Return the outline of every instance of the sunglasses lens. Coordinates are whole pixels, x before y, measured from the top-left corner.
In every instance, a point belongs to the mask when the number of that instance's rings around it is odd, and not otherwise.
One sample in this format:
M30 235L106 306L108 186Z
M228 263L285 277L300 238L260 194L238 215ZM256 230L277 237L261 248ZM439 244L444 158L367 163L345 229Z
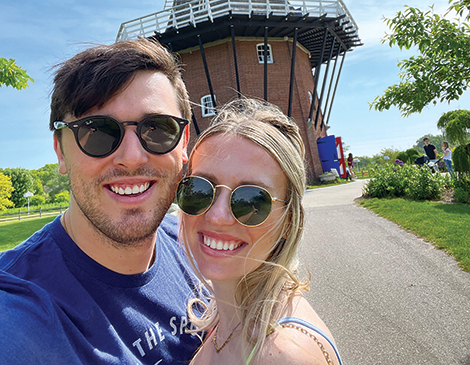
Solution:
M204 213L211 205L213 197L213 188L211 184L204 179L196 177L186 177L179 183L177 191L177 204L185 214L197 216Z
M149 151L156 154L163 154L170 151L178 144L182 134L182 129L179 123L169 116L152 116L143 122L140 131L140 135L143 146Z
M261 188L253 186L241 186L233 191L231 201L232 212L235 218L241 223L248 226L255 226L259 225L265 221L271 212L272 202L270 194L265 190Z
M103 157L109 155L116 149L119 144L121 135L121 131L118 123L112 119L104 117L96 117L85 121L80 127L78 131L78 142L82 149L89 155L95 157Z

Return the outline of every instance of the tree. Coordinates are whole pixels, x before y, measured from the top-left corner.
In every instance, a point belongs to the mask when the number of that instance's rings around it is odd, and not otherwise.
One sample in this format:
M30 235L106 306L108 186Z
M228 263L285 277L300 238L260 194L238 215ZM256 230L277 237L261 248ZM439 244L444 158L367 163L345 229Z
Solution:
M417 157L421 156L420 155L419 151L415 148L411 148L401 152L397 155L397 159L398 159L405 163L410 164L414 164L415 161Z
M26 192L33 190L34 184L33 178L28 170L23 168L7 168L0 171L5 175L10 177L12 185L14 189L13 193L11 195L11 200L16 208L21 207L27 205L27 198L23 197Z
M17 66L15 60L11 59L0 58L0 86L3 85L10 86L19 90L23 89L28 87L28 81L34 82L34 80L27 74L25 70L22 70L20 66Z
M420 112L430 103L436 104L440 102L458 100L463 93L470 86L470 26L461 20L467 20L469 15L463 16L470 8L470 0L449 0L450 6L446 15L451 11L456 11L459 18L455 20L449 20L433 12L433 6L426 13L417 8L405 6L405 11L399 13L393 18L384 20L393 33L385 35L382 43L388 42L389 46L397 46L402 50L417 46L419 53L418 57L413 56L398 63L400 70L399 76L401 81L397 84L388 87L382 96L377 96L369 107L379 111L387 110L392 106L397 107L405 117L413 113Z
M442 130L444 130L446 135L450 142L458 144L464 145L468 143L470 126L470 111L466 110L455 110L443 114L438 121L437 126Z
M5 210L10 207L14 206L13 202L10 199L11 195L14 190L13 185L12 187L11 179L7 176L0 172L0 211Z
M63 191L70 191L70 186L68 176L60 174L57 162L56 164L47 164L39 169L34 170L33 174L37 176L41 181L44 191L48 196L48 202L54 202L56 195Z
M63 191L55 195L54 199L54 203L69 203L70 201L70 195L69 191Z
M389 161L393 163L397 157L400 151L392 147L390 148L384 148L380 151L380 155L382 159L386 156L390 157L389 158L388 162Z

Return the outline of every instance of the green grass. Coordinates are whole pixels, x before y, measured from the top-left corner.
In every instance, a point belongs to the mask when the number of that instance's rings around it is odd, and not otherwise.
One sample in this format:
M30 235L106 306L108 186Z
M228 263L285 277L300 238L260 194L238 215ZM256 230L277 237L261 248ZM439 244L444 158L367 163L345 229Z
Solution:
M425 201L413 201L400 198L394 199L384 199L372 198L374 199L362 200L360 204L381 216L396 223L402 227L433 243L437 247L445 251L454 256L465 271L470 272L470 206L466 204L448 204Z
M18 221L3 223L0 226L0 252L14 247L26 239L30 236L35 232L40 229L46 224L50 222L56 218L56 216L51 216L43 218L25 220L23 221Z

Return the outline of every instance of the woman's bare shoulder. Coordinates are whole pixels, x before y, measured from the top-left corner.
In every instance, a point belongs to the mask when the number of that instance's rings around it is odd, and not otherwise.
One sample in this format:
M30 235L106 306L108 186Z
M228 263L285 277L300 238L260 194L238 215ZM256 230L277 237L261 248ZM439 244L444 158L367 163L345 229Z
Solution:
M267 338L263 351L262 359L258 364L287 364L285 363L324 365L328 363L323 350L335 365L339 363L336 358L334 349L325 338L317 333L301 325L294 323L289 323L289 326L281 327L279 326L274 333ZM313 325L321 330L332 340L331 334L327 327L307 301L301 294L296 294L289 300L288 304L282 312L281 318L286 317L296 317Z

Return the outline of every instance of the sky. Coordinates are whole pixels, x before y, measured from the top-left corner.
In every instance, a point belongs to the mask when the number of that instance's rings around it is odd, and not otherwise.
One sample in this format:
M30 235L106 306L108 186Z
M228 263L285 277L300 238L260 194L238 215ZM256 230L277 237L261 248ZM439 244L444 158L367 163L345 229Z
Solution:
M48 164L57 162L53 147L52 133L48 130L49 116L49 96L52 85L52 67L94 44L109 44L114 42L121 23L153 13L164 9L165 0L108 1L102 0L20 0L14 1L0 0L0 57L14 59L35 81L26 89L19 91L10 87L0 86L0 168L17 167L36 169ZM382 17L392 17L406 5L427 9L433 2L424 0L343 0L358 26L363 46L356 48L346 56L329 122L330 127L328 134L342 137L343 141L354 156L374 156L385 148L404 150L411 147L424 134L439 134L436 124L442 113L457 109L466 109L470 99L470 94L466 91L459 101L427 107L422 113L403 118L395 107L383 112L370 111L369 104L389 86L399 82L397 62L412 55L415 51L404 52L380 43L387 29ZM443 14L448 6L448 0L435 0L434 12Z

